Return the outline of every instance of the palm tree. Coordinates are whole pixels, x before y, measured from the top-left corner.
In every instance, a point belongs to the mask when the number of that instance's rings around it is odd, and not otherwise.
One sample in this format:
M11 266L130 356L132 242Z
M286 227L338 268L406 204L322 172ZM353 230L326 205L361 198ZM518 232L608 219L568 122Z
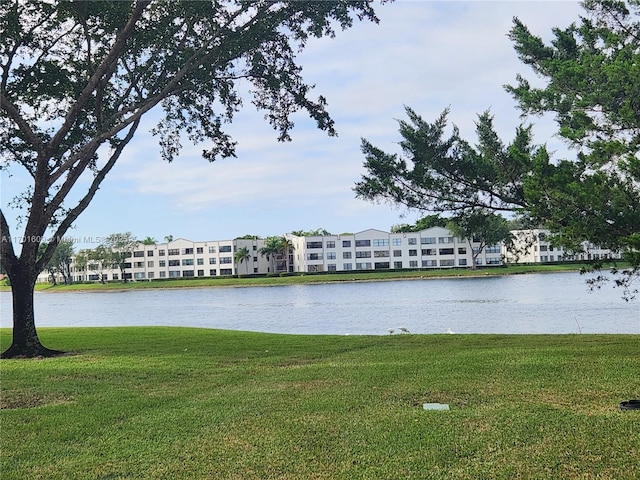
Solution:
M148 236L140 242L144 245L155 245L157 244L157 240L155 238Z
M244 262L246 266L246 273L248 276L249 270L249 262L252 257L252 254L246 246L237 250L234 255L234 259L237 265Z
M259 250L260 255L264 257L274 266L275 262L275 258L281 250L280 237L266 237L264 246ZM271 271L275 271L275 267L274 269Z
M288 258L289 252L293 250L293 245L291 241L283 236L266 238L264 247L259 250L259 253L270 261L273 268L272 272L281 271L288 272Z
M291 240L283 236L284 237L280 237L281 241L280 240L282 251L283 256L284 255L284 265L285 267L284 269L288 274L289 270L289 256L291 252L293 252L294 248L293 244Z

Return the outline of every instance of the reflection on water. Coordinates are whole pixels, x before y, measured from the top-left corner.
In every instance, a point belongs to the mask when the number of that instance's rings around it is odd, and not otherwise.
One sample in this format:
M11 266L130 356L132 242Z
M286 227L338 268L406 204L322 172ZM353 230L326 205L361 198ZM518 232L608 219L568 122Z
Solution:
M583 277L576 273L560 273L496 277L433 279L376 282L237 288L128 290L120 292L36 293L36 318L39 326L93 326L160 325L185 326L284 333L335 334L388 334L388 330L403 326L414 333L445 333L449 330L459 333L640 333L640 303L622 301L620 289L608 288L592 293L587 290ZM10 293L2 292L0 299L1 327L11 326L11 306Z

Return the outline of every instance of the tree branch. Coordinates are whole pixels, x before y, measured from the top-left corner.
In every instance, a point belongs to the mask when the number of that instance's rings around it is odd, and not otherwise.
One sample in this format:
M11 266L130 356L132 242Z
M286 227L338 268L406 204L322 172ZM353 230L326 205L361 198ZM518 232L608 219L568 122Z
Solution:
M94 178L87 192L73 209L69 211L54 233L43 254L38 261L37 266L40 270L46 265L55 251L60 241L76 219L88 206L98 190L100 185L108 173L115 164L125 147L132 139L140 123L140 119L137 119L131 126L124 139L121 140L107 162L99 171ZM66 192L59 200L60 204L72 186L73 185L69 185ZM56 196L57 198L60 194L60 190ZM48 210L52 209L50 204ZM82 167L81 172L85 170Z
M2 93L0 93L0 108L6 112L11 119L15 122L19 129L25 136L27 140L31 143L39 155L44 151L45 146L38 135L34 131L29 124L23 117L15 105Z
M15 263L17 260L15 253L12 239L10 229L6 220L4 213L0 207L0 261L7 271L14 268Z
M138 0L127 23L121 31L117 34L115 42L108 54L95 71L80 94L76 102L67 113L64 123L48 144L47 149L48 153L56 151L61 143L72 127L81 111L89 100L96 88L101 82L106 80L105 75L111 76L115 72L114 65L126 47L126 43L133 32L137 22L140 18L145 8L150 4L150 0Z

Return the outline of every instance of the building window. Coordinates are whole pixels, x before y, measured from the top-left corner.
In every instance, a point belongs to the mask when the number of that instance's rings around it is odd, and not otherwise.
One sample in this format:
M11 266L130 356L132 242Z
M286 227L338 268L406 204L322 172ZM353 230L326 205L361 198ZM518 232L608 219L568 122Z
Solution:
M356 254L356 258L371 258L371 252L369 251L357 251Z
M494 254L497 253L501 253L501 249L499 245L492 245L494 246L489 246L485 248L485 253L490 253ZM542 251L542 246L541 249Z
M166 273L165 271L161 271L160 274L160 278L166 278Z
M388 269L390 265L390 263L388 262L375 262L374 267L376 269Z
M232 251L232 247L229 245L225 245L227 246L220 246L220 253L229 253Z
M440 266L443 267L450 267L454 266L454 260L452 259L448 260L440 260Z
M148 272L148 277L149 279L153 279L154 277L154 272Z
M180 261L178 260L169 260L169 267L175 266L179 266L180 265Z
M203 277L204 275L204 270L198 270L197 272L197 276L199 277Z
M144 262L134 262L134 268L143 268L144 266Z
M417 245L417 238L413 237L409 238L408 239L408 245Z
M150 257L154 256L154 252L153 250L149 250L148 252L147 250L147 256Z
M459 259L458 264L460 266L467 266L467 259Z
M163 249L161 249L158 251L159 255L160 256L165 256L165 250Z
M194 265L194 260L192 259L182 259L182 266L189 266Z
M209 246L208 248L208 252L211 253L216 253L216 246Z
M203 249L204 251L203 247L197 247L196 249L196 253L199 254L203 254Z
M183 277L194 277L194 271L192 270L186 270L188 271L183 271L182 274Z
M137 272L135 273L134 274L134 279L138 280L146 278L144 272Z
M307 248L312 249L322 248L322 241L308 241L306 244Z
M232 269L220 269L220 275L232 275Z
M417 256L417 250L413 249L409 250L409 256Z
M435 244L436 242L436 238L434 237L422 237L421 240L421 244Z
M394 263L394 269L401 269L403 268L403 264L402 261L397 261L395 262Z
M160 260L159 263L159 267L166 267L166 261L164 260Z
M401 257L402 255L402 251L400 250L394 250L393 252L393 256L396 257Z
M458 254L462 255L466 255L467 251L465 247L459 247L458 250Z
M356 269L359 270L371 269L372 264L370 263L372 262L365 262L361 263L356 263Z
M307 260L323 260L323 254L321 253L307 253L307 257L306 255Z
M377 258L385 258L389 257L389 250L377 250L375 251L374 252L374 257Z
M209 272L209 276L214 276L218 275L215 273L218 272L214 269L210 269Z
M343 259L351 259L352 257L352 252L343 252Z
M220 257L220 264L231 264L232 262L232 257Z
M454 249L452 248L443 248L439 249L439 254L442 255L453 255L454 253Z
M421 250L421 254L424 256L429 256L438 254L435 248L429 248L427 249L423 249Z
M343 240L342 243L343 248L347 247L351 247L351 241L349 240Z
M172 278L176 278L180 277L180 271L170 271L169 273L169 277Z
M389 240L387 239L374 239L373 242L373 246L376 247L380 247L389 246Z
M355 242L355 246L358 247L367 247L371 246L371 241L369 240L356 240Z
M439 237L438 239L438 243L441 244L445 244L454 243L454 238L452 237Z
M335 248L335 241L327 241L326 244L326 248L331 249Z
M336 258L336 253L334 252L327 252L326 258L328 259L326 260L335 260Z
M400 238L393 238L392 241L392 245L395 246L401 246L402 244L402 239Z
M352 270L352 264L350 263L344 263L343 266L343 270Z
M204 259L202 258L198 258L197 261L197 265L204 265Z
M147 263L147 267L152 268L154 267L154 262L152 261L148 261Z
M418 266L418 262L417 260L413 260L409 262L409 267L412 268L417 268Z
M491 258L487 258L486 261L487 265L496 265L501 264L501 258L499 257L489 257Z
M144 251L134 251L133 256L136 257L143 257L144 255Z
M336 264L328 264L327 266L327 270L330 271L336 271L337 269L337 268Z
M178 249L168 249L168 254L169 256L180 255L180 250Z
M183 250L183 254L186 255L193 254L194 250L193 248L186 248L184 249Z
M422 267L437 267L437 261L435 260L423 260L422 263Z
M211 265L215 265L217 263L217 259L214 257L210 258L209 259L209 264Z

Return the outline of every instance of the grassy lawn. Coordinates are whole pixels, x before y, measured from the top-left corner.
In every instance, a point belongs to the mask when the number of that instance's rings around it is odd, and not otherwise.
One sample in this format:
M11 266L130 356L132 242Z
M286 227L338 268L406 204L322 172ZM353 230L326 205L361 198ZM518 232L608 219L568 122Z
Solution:
M41 360L4 360L0 363L2 387L0 478L4 479L529 479L640 479L640 411L618 411L619 401L640 397L640 337L633 335L445 335L323 336L281 335L178 328L134 328L40 329L45 345L77 353L72 356ZM430 401L450 404L451 411L424 411L422 404ZM10 331L1 330L0 343L4 349L10 340Z

